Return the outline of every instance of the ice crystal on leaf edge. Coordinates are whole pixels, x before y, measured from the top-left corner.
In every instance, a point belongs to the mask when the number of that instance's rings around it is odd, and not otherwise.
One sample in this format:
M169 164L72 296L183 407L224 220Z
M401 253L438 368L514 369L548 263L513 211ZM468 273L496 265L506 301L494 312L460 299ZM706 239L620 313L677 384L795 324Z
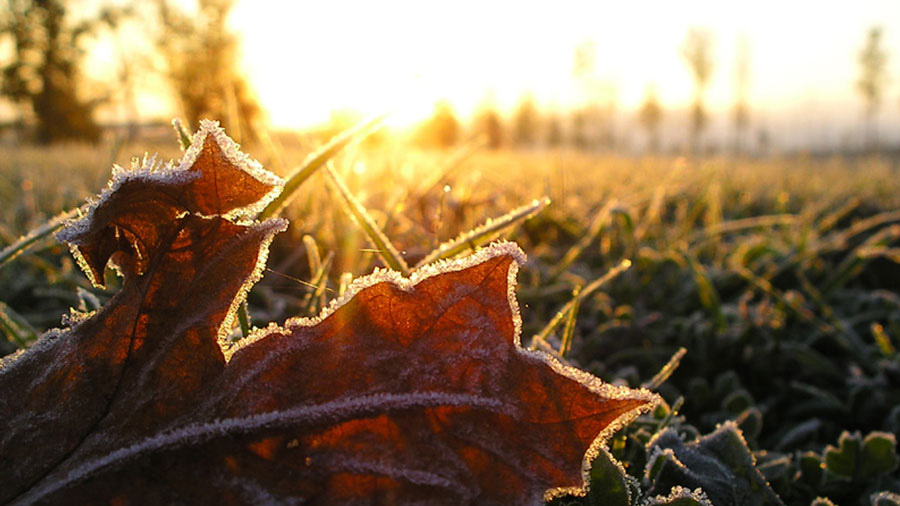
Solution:
M256 329L247 337L225 351L227 361L240 350L273 334L280 333L289 333L292 327L311 327L321 322L351 300L360 292L379 283L388 283L408 293L419 283L432 277L450 272L461 271L497 257L507 256L514 260L510 263L507 275L507 297L514 325L514 343L516 351L527 358L547 364L556 373L576 381L595 393L609 399L631 399L648 401L641 406L621 416L599 433L588 448L582 461L582 477L583 483L581 487L561 487L549 489L544 493L544 501L567 495L585 496L589 489L591 464L613 434L627 425L641 414L651 411L660 402L660 397L646 389L636 389L604 382L591 374L562 362L556 357L543 351L524 348L521 344L522 320L515 291L519 267L525 264L527 257L517 244L507 241L497 241L465 257L448 260L439 260L413 271L410 277L405 277L399 272L379 267L371 274L354 279L342 297L334 299L317 316L289 318L282 327L273 322L264 328Z

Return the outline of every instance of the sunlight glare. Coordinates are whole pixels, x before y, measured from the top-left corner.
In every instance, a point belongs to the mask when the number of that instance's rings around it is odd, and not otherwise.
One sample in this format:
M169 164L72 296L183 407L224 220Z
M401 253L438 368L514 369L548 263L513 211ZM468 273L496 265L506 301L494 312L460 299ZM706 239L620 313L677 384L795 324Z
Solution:
M727 111L734 98L735 52L741 39L749 40L751 77L750 100L765 107L797 107L798 99L828 101L847 110L855 104L852 77L856 72L855 52L867 28L876 22L886 26L886 46L893 47L900 17L900 3L865 2L852 11L811 1L788 2L771 0L739 5L708 0L620 2L563 1L558 4L500 1L487 3L464 0L450 4L406 1L366 2L343 1L307 3L240 0L229 22L243 38L243 65L274 126L297 127L326 123L334 111L353 111L362 116L390 113L388 125L405 126L429 117L437 101L448 101L463 122L480 107L489 103L508 116L525 95L533 96L540 108L566 111L588 101L626 111L637 110L652 85L665 108L685 109L693 101L694 84L678 50L689 27L713 28L715 69L706 97L710 110ZM595 45L595 56L590 75L573 76L574 50L585 42ZM884 21L886 10L898 11L895 21ZM803 23L811 11L816 13L816 24Z

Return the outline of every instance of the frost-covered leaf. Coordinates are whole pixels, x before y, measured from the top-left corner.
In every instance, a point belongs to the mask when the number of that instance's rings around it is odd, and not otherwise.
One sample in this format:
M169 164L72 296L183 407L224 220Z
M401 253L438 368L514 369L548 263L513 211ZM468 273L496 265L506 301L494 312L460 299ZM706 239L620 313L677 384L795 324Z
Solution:
M858 432L852 433L845 431L839 436L838 447L830 445L826 448L824 455L825 469L833 476L849 480L854 477L858 463L860 450L862 442L862 437Z
M868 434L864 439L859 432L852 433L845 431L839 436L838 447L830 445L824 451L825 468L831 475L843 479L869 479L879 475L890 473L898 467L898 461L896 436L889 433L877 431Z
M884 491L872 495L870 499L872 506L900 506L900 494Z
M652 482L651 493L661 494L677 486L702 489L712 503L718 506L738 505L743 506L763 506L783 504L756 467L756 463L735 422L726 422L715 431L691 443L685 443L674 429L667 429L652 440L648 446L649 454L646 476Z
M592 506L630 506L632 502L632 497L627 475L623 466L605 449L601 449L597 457L592 464L590 475L591 481L591 488L588 498L588 503Z
M654 394L606 384L547 355L520 347L520 323L514 291L515 275L524 255L510 242L491 246L467 258L422 268L409 278L384 270L351 283L344 295L315 319L296 319L255 332L236 349L223 350L220 338L230 327L230 318L264 264L268 242L285 225L283 221L242 222L277 191L279 180L242 155L214 124L204 123L180 164L159 169L152 161L115 175L109 189L59 236L71 244L86 272L98 283L110 259L125 277L122 290L97 312L68 318L69 329L50 331L34 347L0 362L0 503L146 504L372 504L526 504L566 493L584 493L591 460L614 431L658 401Z
M180 165L158 169L152 162L128 171L116 170L109 187L80 220L71 223L59 234L71 244L87 274L98 283L109 259L114 261L126 278L121 292L89 318L79 313L68 319L71 329L50 331L31 348L0 362L0 462L5 475L0 485L0 503L49 485L67 483L66 473L79 474L78 463L100 458L158 431L166 430L204 398L201 387L221 373L225 360L217 339L229 327L225 324L241 293L259 273L269 239L285 225L279 220L241 225L216 214L265 198L278 185L275 178L246 160L215 125L207 122L195 138L198 148L188 152ZM233 185L240 185L240 190L228 190Z
M807 451L798 455L798 465L800 469L800 477L809 487L817 488L821 485L824 479L824 469L825 465L820 455L811 451Z
M658 496L651 498L644 503L644 506L714 506L700 488L693 490L679 486L675 486L667 496Z
M865 478L873 477L882 474L887 474L897 469L900 458L898 458L896 436L890 433L876 431L868 434L863 441L862 452L862 459L860 467L860 474Z

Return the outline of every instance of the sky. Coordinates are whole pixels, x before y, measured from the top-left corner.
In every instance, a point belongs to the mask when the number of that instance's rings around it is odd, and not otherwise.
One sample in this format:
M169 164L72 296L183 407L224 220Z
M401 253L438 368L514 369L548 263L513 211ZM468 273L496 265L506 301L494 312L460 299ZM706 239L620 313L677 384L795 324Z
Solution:
M511 110L524 94L531 94L542 107L566 109L591 97L601 101L614 101L622 112L638 108L651 85L665 108L685 108L693 98L693 80L678 51L690 27L700 27L713 31L716 65L706 98L712 110L728 110L735 96L736 54L741 43L748 48L750 67L749 100L754 107L775 115L818 115L852 117L863 108L853 85L858 74L857 56L870 26L884 28L884 46L890 54L886 116L900 114L900 1L829 2L800 0L737 2L713 1L492 1L281 2L274 0L240 0L230 22L243 36L243 65L276 126L301 126L326 119L334 107L354 109L369 115L391 110L399 123L426 115L437 99L449 100L463 117L482 104L493 103L503 110ZM579 47L593 47L594 59L590 78L573 80L574 52Z
M707 29L713 33L715 69L705 98L709 108L724 122L735 98L736 56L743 45L749 56L749 99L753 118L762 119L775 131L815 131L832 143L847 126L861 123L863 105L854 86L859 71L857 57L870 27L883 27L883 46L889 54L887 87L881 123L900 132L900 0L863 0L848 2L801 0L711 1L707 0L651 1L559 0L555 2L518 0L399 1L320 1L238 0L229 22L242 41L239 65L245 72L275 127L302 128L327 122L333 110L353 111L366 115L389 113L394 124L411 124L428 116L437 100L447 100L464 120L487 103L507 114L528 94L543 108L565 111L590 101L613 106L620 116L633 118L651 86L665 110L686 110L695 90L690 73L678 51L691 27ZM122 58L152 47L138 36L116 43L101 38L89 48L85 71L90 79L116 81L113 68ZM177 114L172 97L159 77L150 72L141 76L137 92L139 112L143 119L170 117ZM580 78L573 77L574 55L578 47L593 55ZM102 0L79 0L92 6Z

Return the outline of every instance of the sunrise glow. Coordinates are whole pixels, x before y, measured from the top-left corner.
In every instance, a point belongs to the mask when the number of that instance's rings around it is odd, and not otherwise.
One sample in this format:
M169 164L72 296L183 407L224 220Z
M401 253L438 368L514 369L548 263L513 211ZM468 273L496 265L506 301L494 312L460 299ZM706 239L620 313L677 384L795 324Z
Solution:
M437 100L448 100L464 118L486 102L508 112L527 93L546 109L566 109L586 100L614 104L622 111L638 108L649 86L654 86L662 103L671 108L684 107L692 99L693 83L678 50L690 26L708 27L714 31L716 64L707 99L712 109L728 109L734 97L735 56L742 42L749 47L751 80L750 98L760 109L793 110L805 106L827 106L833 113L850 114L858 104L852 82L857 73L856 54L870 25L885 26L885 47L900 47L900 2L865 2L850 12L835 3L765 1L747 5L713 1L671 2L565 2L552 6L537 2L455 2L447 5L424 2L348 2L286 3L263 0L239 2L231 22L243 38L243 64L275 126L298 127L327 120L333 111L352 110L366 115L392 111L395 123L410 123L426 117ZM574 50L579 46L592 48L594 58L588 74L573 76ZM891 62L892 73L897 76L897 62Z

